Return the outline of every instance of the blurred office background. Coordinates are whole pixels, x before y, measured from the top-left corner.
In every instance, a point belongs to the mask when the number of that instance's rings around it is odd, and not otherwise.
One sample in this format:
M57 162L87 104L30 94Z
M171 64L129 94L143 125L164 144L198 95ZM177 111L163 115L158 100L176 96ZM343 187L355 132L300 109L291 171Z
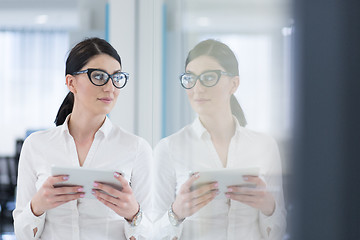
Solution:
M311 66L305 64L314 59L308 56L317 56L315 46L324 48L322 54L334 50L333 46L345 42L330 42L327 46L321 36L311 40L305 37L321 32L323 28L315 24L318 16L329 10L329 14L323 14L323 24L329 19L341 26L345 24L346 14L337 14L335 6L340 6L340 0L330 0L331 4L311 4L310 0L303 1L277 0L118 0L0 0L0 162L2 194L1 229L4 239L11 239L12 231L10 212L14 206L13 188L16 184L16 161L22 140L33 131L53 127L56 113L67 92L64 75L64 67L67 53L72 46L86 37L96 36L107 39L118 51L122 59L124 71L130 72L130 81L120 94L116 106L109 116L114 123L146 139L153 147L162 138L175 132L193 120L195 116L189 105L185 92L180 85L178 77L184 70L184 64L187 53L199 41L210 38L222 41L235 51L239 62L241 85L235 94L243 108L248 121L248 128L270 134L278 141L283 161L285 194L290 219L294 210L312 209L317 206L297 204L293 197L303 198L308 189L297 183L317 175L307 170L317 161L326 168L318 171L332 174L332 167L339 169L336 164L330 165L328 172L322 159L311 162L314 156L301 154L310 148L314 151L327 149L326 143L322 149L317 149L313 141L328 137L323 131L317 139L317 129L324 126L320 124L313 130L307 110L317 107L319 111L313 110L310 119L321 119L320 113L326 112L326 106L307 103L310 86L305 84L313 77L318 77L313 81L323 81L322 72L323 68L313 69L314 75L300 75L320 62L313 62ZM325 88L311 95L311 99L332 98ZM305 230L307 226L300 221L310 219L304 210L296 222ZM344 12L352 10L351 0L340 9ZM286 239L298 239L289 230ZM294 186L298 187L304 195L295 195ZM339 32L331 32L328 25L329 39ZM314 189L310 189L312 196L318 196ZM308 13L312 14L312 22L306 17ZM294 229L299 236L305 232ZM327 182L325 175L319 182ZM309 130L315 135L305 135ZM303 239L313 239L303 235ZM306 82L301 76L307 76ZM342 182L337 182L340 189ZM334 87L333 91L342 89ZM301 163L292 164L294 160ZM325 239L342 239L329 237ZM315 235L316 229L311 228ZM324 194L330 193L330 188Z
M178 76L183 72L186 54L195 44L204 39L211 38L226 42L236 53L240 67L241 85L236 95L243 107L248 120L249 128L268 133L282 139L287 139L291 127L290 112L291 100L290 56L292 24L289 0L260 1L236 0L216 1L218 0L126 1L86 0L70 1L46 0L42 1L18 0L12 1L0 0L0 38L1 56L0 60L1 98L1 135L0 154L14 154L14 139L26 137L27 132L52 127L55 114L67 91L64 78L64 63L70 48L77 42L87 37L98 36L106 39L117 48L123 60L123 69L131 73L129 85L122 91L118 104L110 116L117 124L147 139L152 145L156 145L159 139L173 133L191 121L195 117L188 104L185 94L179 83Z
M112 121L128 130L145 138L154 146L161 138L171 134L193 121L195 116L189 104L184 90L180 85L178 76L184 71L184 64L187 53L199 41L209 38L217 39L229 45L235 52L239 61L241 84L236 96L244 109L249 128L271 134L284 146L289 143L291 127L290 99L291 88L290 65L291 34L293 21L290 15L290 0L257 1L243 0L195 0L141 0L133 1L79 0L75 1L43 0L18 0L12 1L0 0L0 79L1 83L0 120L0 156L12 156L16 154L16 141L23 139L33 131L52 127L56 113L67 91L64 76L64 64L67 53L74 44L86 37L97 36L107 39L118 51L122 58L123 69L131 74L129 83L121 92L116 106L110 115Z

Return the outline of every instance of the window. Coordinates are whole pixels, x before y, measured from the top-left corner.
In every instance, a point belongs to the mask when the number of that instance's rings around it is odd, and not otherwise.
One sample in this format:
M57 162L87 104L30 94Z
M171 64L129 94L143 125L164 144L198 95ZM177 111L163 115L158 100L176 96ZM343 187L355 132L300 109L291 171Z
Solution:
M0 30L0 109L1 114L0 121L0 155L6 155L13 154L15 150L15 139L26 137L26 132L41 129L52 127L58 109L67 91L65 84L64 71L65 61L69 43L68 33L64 31L59 31L19 30L14 31L8 30Z

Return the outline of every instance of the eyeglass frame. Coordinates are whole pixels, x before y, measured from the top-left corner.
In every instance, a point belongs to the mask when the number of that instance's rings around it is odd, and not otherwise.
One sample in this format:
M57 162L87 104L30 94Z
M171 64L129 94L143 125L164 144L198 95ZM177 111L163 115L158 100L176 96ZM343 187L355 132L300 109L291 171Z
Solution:
M216 85L219 81L222 75L233 77L237 75L220 70L209 70L204 72L199 75L197 75L190 73L184 73L179 76L180 82L182 87L186 89L191 89L195 86L198 79L203 86L208 87L212 87ZM213 72L217 74L218 77L216 81L213 85L209 86L205 85L200 78L203 74L208 73L210 72ZM184 86L182 80L183 76L188 75L186 74L190 74L196 76L194 84L192 87L188 88Z
M125 87L129 78L129 73L120 71L113 74L110 74L103 70L94 68L89 68L84 70L75 72L70 75L77 75L85 73L87 73L88 78L93 85L98 86L103 86L107 84L110 78L111 78L113 86L118 89ZM100 71L104 73L108 76L107 80L104 83L104 84L99 85L94 83L91 78L91 73L95 71ZM121 87L119 87L114 84L114 80L113 77L115 74L119 74L120 73L124 74L125 78L125 82L123 86Z

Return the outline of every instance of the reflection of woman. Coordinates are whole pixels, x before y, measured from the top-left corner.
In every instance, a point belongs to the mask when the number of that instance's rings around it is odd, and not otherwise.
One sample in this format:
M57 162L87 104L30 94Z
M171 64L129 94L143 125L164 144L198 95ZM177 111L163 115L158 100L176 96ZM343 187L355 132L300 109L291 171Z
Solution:
M23 146L19 164L19 175L16 208L14 212L14 222L16 237L21 239L141 239L148 234L149 221L143 215L142 210L146 210L149 206L148 190L149 186L149 169L152 152L148 143L141 139L113 125L106 115L111 111L115 104L121 88L125 86L128 77L127 73L122 72L120 57L114 48L104 40L96 38L91 38L78 43L70 52L66 62L66 83L70 91L59 110L55 123L58 127L45 131L34 133L27 138ZM66 181L69 176L50 176L51 165L79 167L99 169L110 169L114 171L114 176L123 186L121 192L107 185L95 182L93 193L97 198L85 200L82 186L54 188L54 184ZM124 176L117 174L122 171Z
M158 228L158 239L265 239L281 239L285 226L285 213L283 200L281 174L281 165L277 145L273 139L260 133L254 132L242 127L246 122L239 105L233 95L239 84L238 63L232 51L223 43L213 40L207 40L200 43L191 50L187 58L185 66L186 71L181 77L181 84L185 88L192 107L198 116L193 123L185 127L178 132L162 140L155 149L156 171L161 172L156 176L155 187L155 199L157 219L156 224ZM256 188L230 186L225 196L215 197L219 194L217 183L210 183L192 191L189 186L198 178L198 174L192 175L189 179L189 172L202 169L245 168L257 166L261 168L261 177L245 176L244 180L250 183L256 184Z

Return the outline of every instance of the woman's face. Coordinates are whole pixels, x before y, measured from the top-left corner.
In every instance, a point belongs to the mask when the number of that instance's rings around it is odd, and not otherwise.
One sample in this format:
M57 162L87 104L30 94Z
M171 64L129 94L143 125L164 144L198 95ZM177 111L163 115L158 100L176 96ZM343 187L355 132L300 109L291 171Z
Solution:
M193 88L186 90L190 103L195 112L200 115L212 115L218 113L224 113L218 110L230 108L230 99L231 95L235 92L237 88L239 83L239 77L233 77L222 75L216 85L212 87L207 87L202 85L199 80L198 80ZM209 56L204 55L196 58L187 64L186 72L194 74L198 76L199 75L206 71L215 70L219 70L226 71L215 59Z
M89 79L87 74L83 73L75 76L67 75L67 83L69 88L74 94L75 100L74 104L74 109L80 109L94 115L102 115L107 114L111 111L115 104L120 91L120 89L116 88L113 84L111 78L104 86L97 86L93 85ZM80 71L90 68L100 69L106 72L110 75L121 70L120 63L112 57L106 54L100 54L90 59L90 60ZM71 81L68 80L69 77Z

